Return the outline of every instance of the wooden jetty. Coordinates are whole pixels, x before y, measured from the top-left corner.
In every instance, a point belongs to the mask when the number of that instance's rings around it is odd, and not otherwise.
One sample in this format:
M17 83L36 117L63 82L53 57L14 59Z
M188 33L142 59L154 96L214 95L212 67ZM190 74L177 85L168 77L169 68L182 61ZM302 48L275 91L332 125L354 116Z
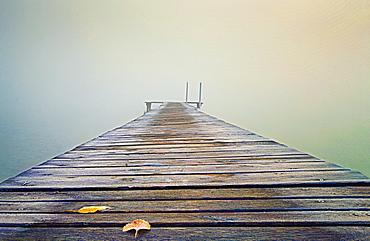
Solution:
M117 128L7 180L0 184L0 240L365 240L370 240L370 180L360 173L319 159L210 116L185 103L169 102L122 126ZM136 219L144 219L152 225L151 231L139 231L137 239L132 232L122 232L122 226ZM83 214L68 211L87 206L108 206L112 208L100 212Z

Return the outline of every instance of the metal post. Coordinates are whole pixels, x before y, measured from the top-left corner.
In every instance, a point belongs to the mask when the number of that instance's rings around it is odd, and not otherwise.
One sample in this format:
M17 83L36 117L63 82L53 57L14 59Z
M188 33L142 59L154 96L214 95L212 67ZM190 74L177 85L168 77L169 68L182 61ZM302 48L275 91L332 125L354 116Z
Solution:
M151 104L153 103L149 102L145 102L146 104L146 112L149 112L151 109Z
M186 104L188 101L188 81L186 84Z
M200 108L201 106L201 102L202 88L202 82L200 82L199 91L199 101L197 107Z

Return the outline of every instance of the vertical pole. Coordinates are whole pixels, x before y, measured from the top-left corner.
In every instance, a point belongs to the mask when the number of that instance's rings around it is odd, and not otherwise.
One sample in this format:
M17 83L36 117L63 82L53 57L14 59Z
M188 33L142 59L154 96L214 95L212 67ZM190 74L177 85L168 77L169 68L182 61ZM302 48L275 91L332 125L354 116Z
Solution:
M186 104L188 101L188 82L186 82Z
M199 97L198 108L202 107L201 106L201 102L202 88L202 82L200 82L199 91Z
M149 102L145 102L146 104L146 112L149 112L151 109L151 104L153 103Z

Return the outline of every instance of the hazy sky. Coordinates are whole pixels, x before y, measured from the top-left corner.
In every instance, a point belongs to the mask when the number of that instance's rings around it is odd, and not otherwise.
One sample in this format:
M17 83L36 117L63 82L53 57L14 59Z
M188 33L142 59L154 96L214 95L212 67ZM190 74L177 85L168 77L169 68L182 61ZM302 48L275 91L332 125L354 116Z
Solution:
M116 1L86 0L0 0L0 180L4 179L68 150L81 143L143 114L145 100L184 100L185 84L189 82L191 99L196 100L198 83L203 81L204 89L203 96L205 112L328 161L358 170L370 176L369 148L370 110L370 0L223 0L155 0Z

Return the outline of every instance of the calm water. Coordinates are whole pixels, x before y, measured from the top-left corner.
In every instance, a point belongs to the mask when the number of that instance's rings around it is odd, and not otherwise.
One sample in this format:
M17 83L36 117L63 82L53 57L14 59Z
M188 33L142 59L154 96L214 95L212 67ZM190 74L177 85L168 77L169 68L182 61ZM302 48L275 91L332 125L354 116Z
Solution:
M8 178L131 120L144 113L144 100L183 100L186 81L190 84L190 100L197 100L197 84L203 82L204 111L246 129L322 159L360 171L370 177L370 84L369 77L370 1L327 0L323 1L194 1L93 1L89 0L69 1L13 1L0 1L0 180Z
M140 112L134 111L126 116L119 115L115 118L106 118L102 116L95 116L95 118L88 115L84 117L80 117L76 120L72 122L62 120L58 122L54 120L47 120L34 122L30 121L23 122L19 120L15 120L2 125L0 141L1 146L0 157L0 181L4 180L19 173L43 162L53 157L63 153L82 143L87 141L105 132L123 124L140 115ZM123 120L120 123L119 119Z

